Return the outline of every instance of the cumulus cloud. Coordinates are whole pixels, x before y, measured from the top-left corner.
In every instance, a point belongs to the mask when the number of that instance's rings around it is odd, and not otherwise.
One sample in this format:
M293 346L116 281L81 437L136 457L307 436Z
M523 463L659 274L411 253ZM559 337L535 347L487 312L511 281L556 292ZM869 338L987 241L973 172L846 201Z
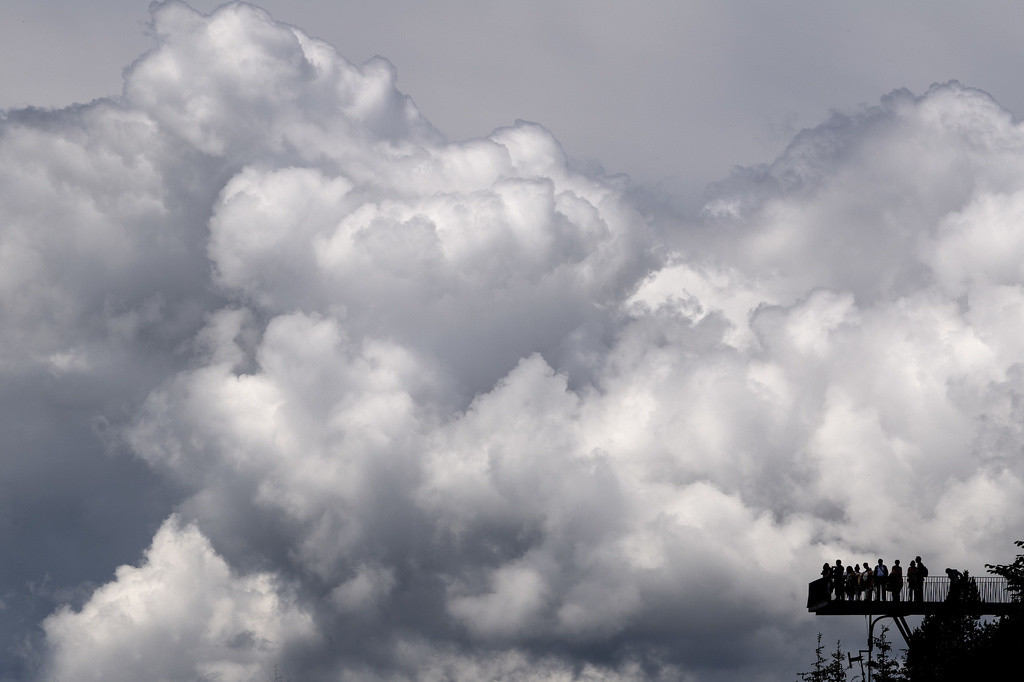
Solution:
M523 121L478 140L446 141L396 87L396 70L380 57L357 67L321 42L247 4L230 4L206 17L173 0L153 6L155 48L127 69L123 98L56 112L8 112L3 120L0 247L1 371L109 384L109 400L86 403L100 441L143 462L179 494L176 512L159 528L141 562L44 620L46 670L62 678L252 679L271 670L310 680L789 678L804 653L803 590L824 560L918 555L979 570L1021 536L1022 422L1024 273L1019 266L1024 131L989 96L952 82L918 96L895 91L876 106L805 131L772 164L741 170L712 188L700 222L655 220L621 178L581 171L568 161L551 131Z
M311 618L298 607L270 573L236 576L195 526L182 526L174 516L159 529L140 567L123 566L117 569L114 581L98 589L77 613L64 607L42 623L48 638L59 653L51 673L56 679L139 680L159 675L159 679L188 679L249 680L266 671L279 651L314 637Z

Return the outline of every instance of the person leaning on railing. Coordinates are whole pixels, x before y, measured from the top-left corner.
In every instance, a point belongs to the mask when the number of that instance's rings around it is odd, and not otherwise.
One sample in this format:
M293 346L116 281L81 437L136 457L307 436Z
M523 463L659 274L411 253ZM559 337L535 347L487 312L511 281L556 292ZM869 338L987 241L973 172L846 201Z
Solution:
M947 568L945 571L950 581L949 591L947 598L948 601L959 601L961 597L963 578L963 574L958 570L951 568Z

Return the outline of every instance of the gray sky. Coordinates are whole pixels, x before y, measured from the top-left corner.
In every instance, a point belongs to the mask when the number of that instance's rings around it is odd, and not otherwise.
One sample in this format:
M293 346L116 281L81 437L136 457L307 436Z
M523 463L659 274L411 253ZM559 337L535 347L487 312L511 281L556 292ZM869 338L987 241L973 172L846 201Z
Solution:
M488 3L394 1L348 3L313 0L268 1L261 4L272 15L336 46L351 61L359 63L379 53L398 68L400 89L411 95L430 120L453 140L482 135L519 118L539 122L551 129L573 157L600 162L607 169L649 183L663 182L674 192L697 192L735 166L770 161L798 130L819 124L831 110L852 111L899 87L919 93L934 83L955 79L988 92L1012 112L1024 111L1018 79L1024 65L1016 28L1024 19L1024 8L1013 2L956 3L952 2L668 2L618 3L605 1ZM74 2L5 0L0 38L0 106L64 106L120 92L120 71L153 43L144 35L147 1L111 0L89 5ZM192 6L210 12L219 2L198 0Z
M341 680L428 679L787 680L810 663L817 631L857 649L861 622L817 622L803 610L804 590L823 562L925 557L933 573L1005 560L1023 534L1024 345L1024 131L1018 125L1017 7L803 3L366 3L295 2L254 6L161 3L151 19L145 3L3 3L0 13L0 540L9 550L0 577L0 680L264 679Z

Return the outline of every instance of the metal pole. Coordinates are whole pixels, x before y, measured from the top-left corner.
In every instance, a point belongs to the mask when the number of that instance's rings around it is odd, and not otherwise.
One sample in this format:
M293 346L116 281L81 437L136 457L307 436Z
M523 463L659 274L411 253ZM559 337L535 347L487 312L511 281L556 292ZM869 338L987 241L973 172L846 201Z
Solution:
M876 621L872 619L870 615L866 615L866 619L868 622L868 626L867 651L868 655L867 678L867 682L871 682L871 673L872 669L871 667L873 644L873 626Z

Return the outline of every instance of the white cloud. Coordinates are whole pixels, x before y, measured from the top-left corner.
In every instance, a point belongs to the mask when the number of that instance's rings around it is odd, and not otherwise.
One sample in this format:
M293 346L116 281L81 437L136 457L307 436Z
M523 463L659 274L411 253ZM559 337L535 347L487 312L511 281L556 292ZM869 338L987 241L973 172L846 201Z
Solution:
M387 597L393 588L395 583L394 571L388 568L365 566L361 566L353 577L338 586L331 591L329 597L339 611L347 613L352 612L363 614L373 611L378 604Z
M1010 195L987 193L981 194L962 210L949 215L938 228L936 236L926 256L939 282L951 296L961 296L969 291L989 285L1017 285L1022 279L1021 261L1024 254L1024 240L1018 227L1024 214L1024 195L1016 192Z
M316 638L311 617L294 603L294 599L270 573L236 576L195 526L184 526L173 516L157 532L141 566L120 566L113 581L97 590L79 611L64 607L42 623L53 652L49 673L57 679L100 680L179 679L197 678L244 682L267 671L281 650Z
M547 589L543 577L533 568L523 565L507 565L492 571L489 581L488 591L482 594L458 595L449 596L448 609L453 616L467 625L474 634L485 638L531 634L535 635L536 617L543 608L547 597Z
M949 565L995 559L1024 526L1013 506L1023 475L1021 288L1017 231L1024 151L1020 126L985 95L953 83L918 98L897 91L876 107L803 131L772 165L743 170L713 189L701 224L655 224L623 180L575 169L550 131L525 121L474 141L446 142L395 87L395 70L380 58L356 68L320 42L248 5L234 3L206 17L170 1L154 7L158 46L128 69L123 101L6 121L0 150L15 190L0 190L0 260L5 372L29 359L51 375L120 376L114 359L125 351L147 374L123 393L122 439L139 458L185 490L178 512L158 533L142 567L124 567L81 608L56 612L45 623L54 671L137 678L133 664L175 680L187 675L241 679L278 663L303 679L565 678L574 669L595 679L632 679L643 669L708 678L747 669L760 655L779 668L800 651L802 591L822 561L866 552L887 557L925 554ZM130 650L139 656L108 675ZM724 642L740 653L723 663Z

